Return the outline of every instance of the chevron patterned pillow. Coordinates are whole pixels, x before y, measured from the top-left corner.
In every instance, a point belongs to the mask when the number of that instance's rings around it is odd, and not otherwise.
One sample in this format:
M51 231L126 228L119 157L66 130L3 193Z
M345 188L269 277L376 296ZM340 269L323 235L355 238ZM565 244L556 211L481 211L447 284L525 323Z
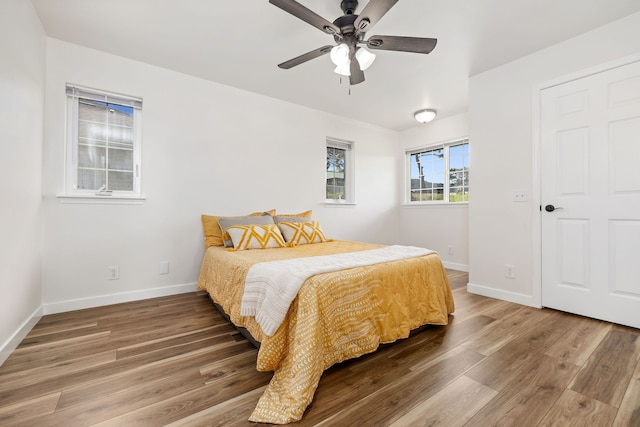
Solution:
M231 238L235 251L251 249L259 249L285 247L286 245L280 230L276 224L251 224L249 225L235 225L227 228L226 231Z
M322 230L318 221L310 221L308 222L283 222L277 223L281 231L288 246L293 246L316 243L326 242L327 239Z

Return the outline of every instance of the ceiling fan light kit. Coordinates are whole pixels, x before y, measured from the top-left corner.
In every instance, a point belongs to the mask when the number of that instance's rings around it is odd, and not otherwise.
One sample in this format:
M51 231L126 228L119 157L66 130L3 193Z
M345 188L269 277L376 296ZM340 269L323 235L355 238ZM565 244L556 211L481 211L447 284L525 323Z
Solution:
M349 48L346 44L342 43L332 48L330 53L330 57L332 61L335 65L340 66L349 63Z
M376 55L370 52L364 47L360 47L356 50L355 57L359 63L361 71L364 71L370 67L373 63L376 57Z
M338 64L334 70L335 73L340 75L343 76L349 76L351 75L350 68L350 61L347 61L346 63L339 65Z
M328 34L333 36L336 46L327 45L301 55L278 65L279 68L288 69L329 53L332 61L336 66L335 72L344 76L349 76L349 85L355 85L361 83L365 80L364 71L374 62L376 55L357 45L364 45L371 49L428 54L434 49L437 43L437 39L412 37L376 35L365 41L365 33L379 21L399 0L370 0L358 16L355 12L358 5L358 0L341 0L340 6L344 14L331 23L306 7L294 0L268 0L272 4Z
M349 48L346 44L342 43L331 49L330 56L331 60L336 66L334 72L343 76L351 76L350 67L351 61ZM357 48L355 55L355 59L361 71L366 70L374 62L376 55L363 48Z
M436 110L432 109L421 109L423 110L416 111L414 114L415 119L420 123L428 123L435 119L435 118L437 114Z

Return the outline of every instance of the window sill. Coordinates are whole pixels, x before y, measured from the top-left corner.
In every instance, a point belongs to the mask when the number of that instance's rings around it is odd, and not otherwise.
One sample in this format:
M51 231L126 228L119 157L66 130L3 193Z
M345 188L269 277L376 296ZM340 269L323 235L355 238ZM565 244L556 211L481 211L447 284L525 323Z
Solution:
M326 200L324 204L325 206L330 207L352 207L356 206L356 202L338 201L334 201Z
M134 205L139 205L144 204L146 200L146 196L124 196L120 195L112 196L80 195L56 195L57 199L64 204L111 204Z
M443 208L447 207L452 208L468 208L469 202L458 202L454 203L446 202L429 202L425 203L403 203L402 206L404 208Z

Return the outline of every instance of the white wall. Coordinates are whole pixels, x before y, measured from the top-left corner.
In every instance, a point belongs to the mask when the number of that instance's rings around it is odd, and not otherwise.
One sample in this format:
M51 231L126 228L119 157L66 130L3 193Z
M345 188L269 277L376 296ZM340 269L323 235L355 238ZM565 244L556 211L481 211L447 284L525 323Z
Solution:
M40 307L41 292L42 204L42 142L46 41L43 30L30 2L21 0L3 0L0 4L0 199L0 234L2 241L0 248L0 365L30 328L29 322Z
M640 52L640 14L636 14L503 66L472 77L470 81L470 105L469 110L472 166L471 199L469 210L470 276L469 291L536 306L540 305L539 265L534 265L534 248L539 247L539 235L533 234L540 219L537 170L534 161L533 100L534 89L545 82L619 58ZM525 203L512 201L513 191L524 190L529 200ZM505 278L505 264L515 266L515 279Z
M420 246L425 247L438 251L446 267L452 268L464 271L468 270L468 204L417 206L411 206L404 204L400 210L400 234L403 244ZM400 174L398 179L400 184L398 191L400 195L399 204L404 203L404 195L406 183L405 168L405 150L449 141L468 136L468 115L464 113L459 115L443 118L439 118L428 124L417 126L401 133L401 144L397 154L399 161ZM474 180L474 160L470 158L471 164L471 180Z
M148 296L160 292L173 292L193 289L204 251L200 214L240 215L259 210L277 209L281 212L296 212L312 209L328 237L386 243L397 243L397 133L152 66L48 38L44 169L45 227L43 278L43 298L45 313ZM65 82L136 96L143 97L142 188L148 199L144 205L94 205L64 204L56 197L64 189ZM325 207L324 202L325 140L327 136L355 141L357 206ZM117 264L120 269L120 280L107 280L107 268ZM159 275L160 261L170 261L170 275ZM121 294L113 299L108 294Z

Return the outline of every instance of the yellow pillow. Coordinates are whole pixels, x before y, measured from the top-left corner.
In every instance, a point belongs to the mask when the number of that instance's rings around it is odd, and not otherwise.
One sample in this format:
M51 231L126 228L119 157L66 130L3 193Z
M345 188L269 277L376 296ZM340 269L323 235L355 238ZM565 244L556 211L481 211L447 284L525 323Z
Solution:
M280 230L276 224L253 224L249 225L235 225L227 228L226 231L232 239L235 252L236 251L251 249L260 249L284 247L286 245Z
M309 222L281 222L278 224L288 246L293 246L326 242L327 239L322 230L318 221L311 221Z
M312 210L309 210L307 211L295 214L276 214L279 216L295 217L312 218Z
M224 246L224 242L222 236L222 231L220 227L217 219L224 216L218 216L202 215L202 220L203 230L205 238L205 248L213 246ZM255 212L245 216L260 216L268 212L271 216L275 215L275 210L268 210L270 211Z

